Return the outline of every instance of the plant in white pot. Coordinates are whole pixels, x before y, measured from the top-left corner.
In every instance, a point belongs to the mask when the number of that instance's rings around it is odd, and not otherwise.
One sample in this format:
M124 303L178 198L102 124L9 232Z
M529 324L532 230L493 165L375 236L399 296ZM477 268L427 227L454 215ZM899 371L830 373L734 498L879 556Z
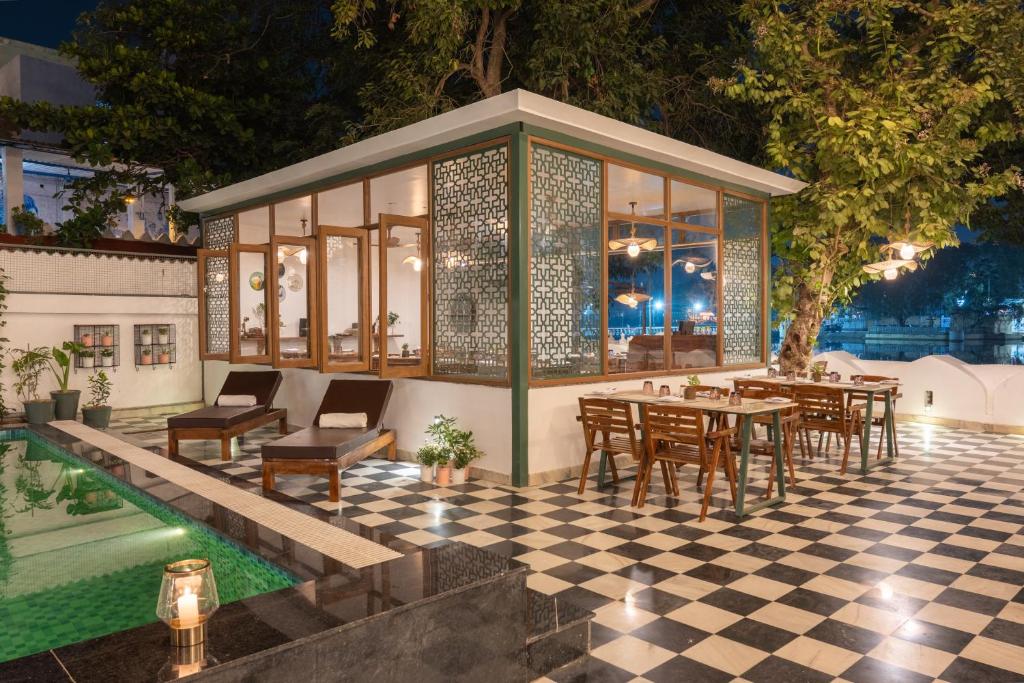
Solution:
M101 365L104 367L113 367L114 355L114 350L111 348L105 348L101 350Z
M152 329L148 327L140 329L140 344L144 346L152 345Z
M49 366L50 358L50 349L40 347L33 349L28 347L24 350L17 350L13 352L16 357L12 364L12 369L17 377L14 387L23 403L27 422L31 424L43 424L54 419L54 408L56 401L52 399L40 399L38 395L38 386L42 375Z
M109 378L103 370L99 370L98 372L89 377L90 400L82 409L83 423L88 426L98 428L105 428L109 426L112 408L108 403L111 392L112 384Z
M417 461L420 466L420 478L422 482L428 483L432 483L434 478L434 468L438 461L440 454L440 449L436 444L428 443L421 447L417 452Z
M430 443L437 446L443 458L443 466L452 468L451 484L461 484L465 483L470 462L482 457L483 453L476 447L473 432L458 428L456 418L438 415L427 429L427 433L430 437ZM442 483L442 468L439 460L438 479L438 485L447 485L447 482Z
M95 355L93 351L90 350L86 350L76 356L80 361L80 366L84 368L93 368L95 364Z
M163 345L167 345L169 342L169 328L164 326L158 328L157 334L158 340L158 344Z

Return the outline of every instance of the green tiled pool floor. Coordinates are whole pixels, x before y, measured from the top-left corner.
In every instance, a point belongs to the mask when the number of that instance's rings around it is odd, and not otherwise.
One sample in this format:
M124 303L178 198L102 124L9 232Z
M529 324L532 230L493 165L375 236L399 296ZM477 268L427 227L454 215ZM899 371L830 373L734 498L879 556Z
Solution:
M164 564L186 558L210 559L222 604L296 584L294 577L178 513L32 435L20 432L0 432L0 662L156 621L155 608Z

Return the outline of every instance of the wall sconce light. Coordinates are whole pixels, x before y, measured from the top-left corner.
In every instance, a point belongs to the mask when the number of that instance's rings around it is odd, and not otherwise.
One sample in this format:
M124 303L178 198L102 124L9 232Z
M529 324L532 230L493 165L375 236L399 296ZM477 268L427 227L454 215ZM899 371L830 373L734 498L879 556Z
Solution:
M933 390L926 390L925 392L924 403L925 411L930 413L933 406Z
M192 647L205 641L207 621L220 605L210 561L203 559L192 559L175 562L165 566L161 588L156 609L157 616L171 628L171 640L176 647Z

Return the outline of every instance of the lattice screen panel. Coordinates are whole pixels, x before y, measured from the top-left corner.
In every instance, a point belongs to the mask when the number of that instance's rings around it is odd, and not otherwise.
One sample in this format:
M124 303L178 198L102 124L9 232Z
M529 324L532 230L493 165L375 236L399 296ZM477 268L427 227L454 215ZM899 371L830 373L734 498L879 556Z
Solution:
M204 224L204 232L205 248L215 250L224 250L228 249L234 240L235 232L234 217L231 216L207 220Z
M722 263L723 310L721 314L723 326L723 365L761 362L763 349L762 292L763 253L762 234L762 204L725 194L724 199L724 246Z
M205 279L204 288L206 315L206 354L228 354L230 347L229 288L229 257L213 256L205 258Z
M439 161L433 164L433 345L433 375L466 376L502 380L508 377L508 283L509 267L508 224L509 198L507 145L498 146Z
M601 337L600 333L602 202L601 161L534 144L531 154L530 243L531 362L533 378L568 377L601 374Z

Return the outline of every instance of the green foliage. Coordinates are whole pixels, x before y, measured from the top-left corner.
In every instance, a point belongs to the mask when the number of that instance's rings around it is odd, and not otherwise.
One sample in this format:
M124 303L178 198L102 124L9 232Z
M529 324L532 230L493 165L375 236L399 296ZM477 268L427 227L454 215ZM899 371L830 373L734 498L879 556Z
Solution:
M769 113L767 152L771 163L810 183L799 195L773 201L772 247L783 263L776 271L773 292L779 320L800 319L803 324L794 326L811 341L821 320L835 305L846 303L870 277L862 272L862 265L880 259L879 247L886 239L909 238L943 246L956 244L955 224L968 222L974 209L1022 184L1020 173L1012 163L996 167L984 156L989 149L1021 139L1024 109L1023 62L1018 58L1024 48L1024 15L1015 1L997 0L923 4L900 0L875 0L854 4L837 1L778 3L747 0L741 14L752 25L754 56L740 65L738 77L725 89L730 96L761 106Z
M98 202L84 208L70 205L65 209L72 209L73 213L71 218L58 224L59 229L57 233L58 241L64 246L79 248L90 248L96 239L100 238L107 227L112 224L110 209L106 208L106 202Z
M342 122L353 115L345 100L353 76L340 67L343 60L330 34L330 0L126 0L100 2L95 10L82 14L72 41L62 46L63 55L74 60L82 77L97 89L97 106L65 106L0 98L0 117L20 130L61 131L68 150L77 160L112 167L89 178L76 179L71 185L70 204L81 209L101 205L107 216L123 209L125 195L141 196L174 184L181 198L280 167L332 147L341 128L340 122L306 117L309 107L333 102ZM177 228L186 230L196 217L172 211Z
M614 0L395 0L385 5L372 0L334 0L335 36L373 59L361 59L369 76L358 92L364 120L350 129L351 138L387 131L519 86L623 120L641 122L654 100L659 73L650 66L658 63L666 41L649 30L654 0L627 2Z
M60 348L54 346L50 351L47 364L58 384L58 390L64 392L68 391L71 365L74 357L78 356L86 352L86 347L75 341L65 341Z
M687 377L687 381L688 385L693 386L700 386L700 380L699 376L695 375L691 375Z
M458 429L456 425L456 418L437 415L426 431L430 438L428 442L418 450L417 455L419 462L424 465L439 465L443 466L452 463L456 469L462 469L466 467L474 460L482 457L483 453L477 449L472 431Z
M387 325L389 328L394 326L398 322L400 317L397 313L393 311L389 311L387 315Z
M42 374L50 367L51 357L51 350L45 347L32 348L27 346L25 350L14 350L15 359L11 366L17 378L14 387L19 396L23 402L38 400L38 387Z
M8 306L6 300L8 293L6 282L7 278L2 268L0 268L0 332L6 325L6 320L2 317ZM0 335L0 378L2 378L3 371L6 367L5 363L7 355L6 345L10 339ZM4 396L4 386L2 380L0 380L0 421L8 412Z
M11 211L11 219L15 234L19 234L25 236L31 240L42 235L45 229L45 222L35 214L21 206L14 206Z
M91 407L106 406L112 390L112 383L105 371L100 370L89 377L88 381L90 394L90 400L88 404Z

